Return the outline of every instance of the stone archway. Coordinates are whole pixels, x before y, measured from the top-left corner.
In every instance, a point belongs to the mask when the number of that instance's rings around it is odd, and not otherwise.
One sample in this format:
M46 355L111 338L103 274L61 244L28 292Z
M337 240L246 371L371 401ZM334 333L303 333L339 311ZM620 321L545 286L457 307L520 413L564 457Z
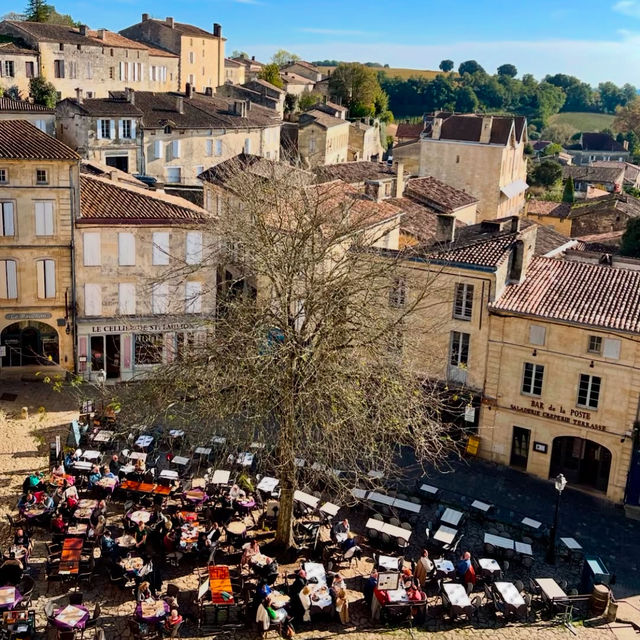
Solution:
M563 472L569 483L582 486L606 493L608 488L612 457L610 450L597 442L591 440L569 436L554 438L551 459L549 477L552 478Z
M55 364L59 364L59 338L57 330L46 323L29 320L12 323L4 328L0 334L0 345L5 347L6 353L2 360L3 367Z

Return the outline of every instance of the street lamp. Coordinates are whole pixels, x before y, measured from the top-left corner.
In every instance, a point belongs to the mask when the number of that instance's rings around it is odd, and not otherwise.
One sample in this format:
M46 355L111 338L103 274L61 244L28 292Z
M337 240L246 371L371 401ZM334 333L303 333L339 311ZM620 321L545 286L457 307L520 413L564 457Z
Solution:
M553 525L550 534L550 541L546 557L546 562L549 564L555 564L556 537L558 525L559 511L560 501L561 495L567 484L567 480L561 472L554 480L554 485L557 492L556 506Z

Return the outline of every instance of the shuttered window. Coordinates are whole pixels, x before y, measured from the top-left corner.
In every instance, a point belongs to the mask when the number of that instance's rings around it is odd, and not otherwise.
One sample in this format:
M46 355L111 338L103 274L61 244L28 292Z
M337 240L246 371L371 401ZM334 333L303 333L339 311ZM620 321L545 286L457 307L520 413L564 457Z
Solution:
M202 233L198 231L188 231L186 237L186 264L198 264L202 262Z
M131 283L120 283L118 293L118 307L120 315L134 315L136 312L136 293L135 284Z
M54 225L53 202L49 201L39 201L35 203L35 228L37 236L50 236L54 235Z
M172 141L172 157L175 158L180 158L180 154L181 148L180 140L176 140Z
M85 232L83 235L83 266L101 266L101 237L99 232Z
M0 202L0 236L15 236L15 229L14 206L13 202Z
M618 339L604 338L603 354L605 358L616 359L616 360L620 358L621 341Z
M118 233L118 257L120 266L135 266L135 238L132 233L124 232Z
M189 281L185 283L185 309L186 313L200 313L201 311L202 284L199 282L193 282Z
M161 159L163 154L163 144L161 140L155 140L154 143L154 158L157 159Z
M7 299L17 299L17 269L15 260L0 260L0 298Z
M55 279L55 265L54 260L46 259L36 261L37 284L38 298L42 299L51 298L55 298L56 294Z
M169 248L170 234L167 232L154 232L153 235L152 260L152 264L159 266L169 264Z
M86 316L98 316L102 315L102 289L100 284L84 284L84 291L85 299L84 303Z
M538 325L531 325L529 332L529 340L530 344L537 345L544 345L546 336L546 328L542 326Z

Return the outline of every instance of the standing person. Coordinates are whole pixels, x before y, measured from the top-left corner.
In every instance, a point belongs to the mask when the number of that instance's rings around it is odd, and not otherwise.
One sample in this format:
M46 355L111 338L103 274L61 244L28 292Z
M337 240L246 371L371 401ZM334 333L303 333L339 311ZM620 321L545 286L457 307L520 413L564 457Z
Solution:
M292 584L289 588L289 592L292 616L295 622L301 622L305 613L305 609L299 596L300 593L308 583L306 572L301 568L297 573L295 578Z
M109 463L109 468L111 472L112 473L117 477L122 466L120 462L117 454L113 454L111 461Z
M427 578L432 572L434 568L434 564L429 557L428 549L423 549L421 556L418 560L415 567L414 574L419 586L423 586L425 583Z
M471 554L467 550L462 556L456 567L456 571L461 580L465 585L470 584L476 585L476 578L475 571L471 563Z

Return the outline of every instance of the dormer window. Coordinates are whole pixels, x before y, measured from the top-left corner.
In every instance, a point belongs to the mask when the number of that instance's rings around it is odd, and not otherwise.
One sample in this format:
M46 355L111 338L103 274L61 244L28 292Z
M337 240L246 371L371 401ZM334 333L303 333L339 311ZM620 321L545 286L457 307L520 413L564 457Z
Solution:
M170 125L166 125L168 126L165 126L164 131L165 134L170 134L172 133L172 129Z

